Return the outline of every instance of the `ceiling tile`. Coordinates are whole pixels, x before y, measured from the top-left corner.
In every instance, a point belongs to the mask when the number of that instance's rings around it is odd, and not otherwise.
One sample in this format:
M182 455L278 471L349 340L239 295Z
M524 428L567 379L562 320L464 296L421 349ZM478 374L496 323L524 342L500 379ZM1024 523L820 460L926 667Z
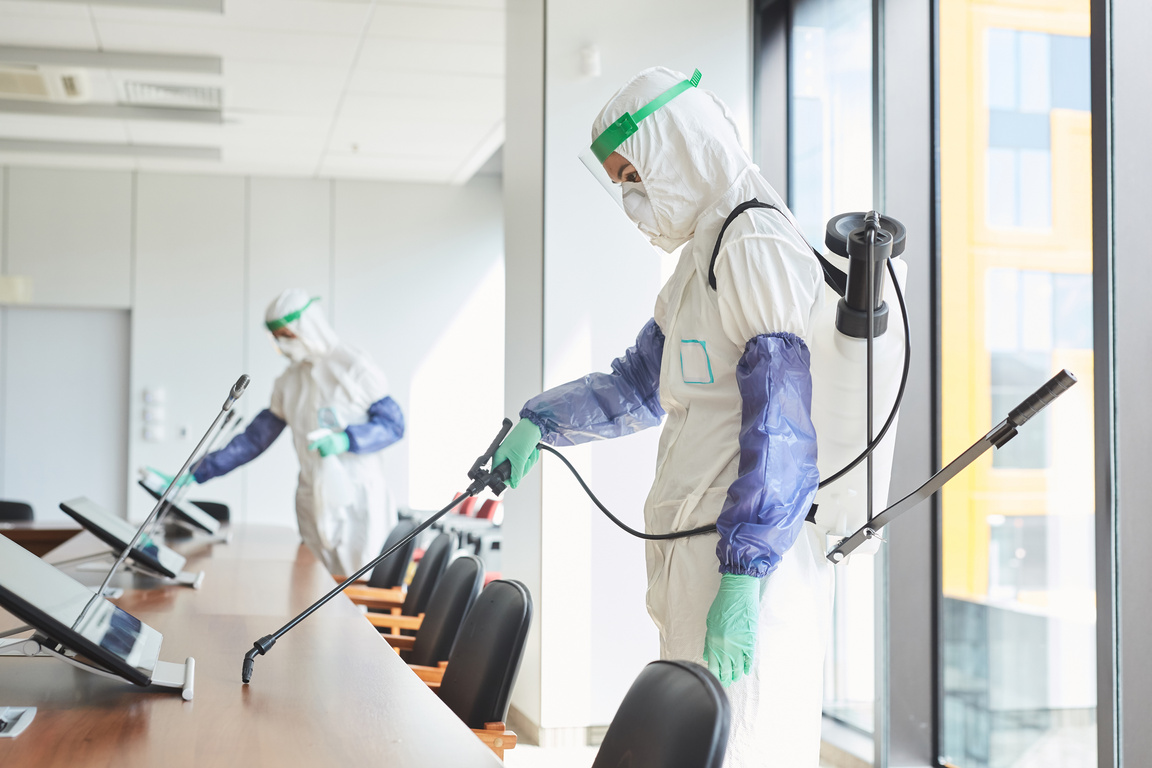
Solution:
M450 42L473 42L503 45L505 30L505 13L501 10L449 8L424 5L381 5L376 8L369 30L371 36L427 41Z
M444 43L385 38L371 38L366 40L357 63L359 68L367 70L385 70L397 73L418 72L437 74L471 74L504 76L505 52L504 45L472 43Z

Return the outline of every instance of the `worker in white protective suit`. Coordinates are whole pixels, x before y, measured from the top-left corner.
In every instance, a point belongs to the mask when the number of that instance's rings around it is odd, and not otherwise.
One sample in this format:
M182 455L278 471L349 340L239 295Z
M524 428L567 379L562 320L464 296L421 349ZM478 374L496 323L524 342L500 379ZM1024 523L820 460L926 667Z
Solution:
M247 463L267 449L287 425L291 430L300 465L296 499L297 520L302 540L333 574L351 574L377 555L398 517L386 483L382 449L398 441L404 434L404 417L397 403L389 396L386 379L365 353L341 343L312 299L303 290L285 290L267 309L266 324L282 353L291 360L289 366L275 381L270 405L222 449L208 454L193 472L194 481L202 483Z
M652 243L669 252L683 245L675 271L657 297L653 317L640 332L635 346L612 363L612 373L594 373L531 398L493 460L493 467L509 460L514 486L538 458L537 442L561 446L633 433L666 420L659 443L656 476L644 508L647 532L663 533L716 525L716 533L646 543L648 611L659 629L662 659L691 659L708 666L725 685L732 705L732 726L726 761L728 767L816 768L819 754L823 664L831 617L834 578L823 551L823 536L808 518L818 484L816 438L810 415L812 383L806 339L824 294L822 268L785 205L742 149L735 124L725 105L691 79L662 67L642 71L615 94L594 122L591 166L609 176L627 214ZM752 199L768 205L742 209Z

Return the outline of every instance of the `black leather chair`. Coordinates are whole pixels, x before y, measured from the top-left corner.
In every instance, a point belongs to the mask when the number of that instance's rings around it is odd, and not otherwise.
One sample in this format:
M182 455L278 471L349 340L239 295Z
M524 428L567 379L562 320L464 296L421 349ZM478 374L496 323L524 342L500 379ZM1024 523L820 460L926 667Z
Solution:
M504 723L513 687L518 673L531 620L532 604L530 593L522 583L512 580L495 580L485 587L464 620L446 665L440 668L413 667L417 674L437 690L442 700L502 759L504 750L515 746L516 735L506 729Z
M686 661L656 661L647 665L630 688L611 723L591 768L720 768L724 760L730 727L730 704L718 680L704 667Z
M396 615L415 617L425 612L432 594L446 568L455 548L455 538L448 534L441 534L432 541L419 562L412 580L405 595L390 589L378 589L368 586L350 586L345 592L353 602L368 608L370 621L379 628L386 628L407 634L412 632L412 628L403 628L385 621L385 617Z
M399 654L409 664L433 668L448 660L464 619L480 594L484 578L484 566L478 557L465 555L453 560L435 587L419 629L414 638L400 635L383 635L395 648L402 649Z
M415 538L377 565L371 573L368 582L368 586L376 588L390 588L399 587L403 582L415 548ZM390 532L380 552L387 550L413 531L417 524L412 521L400 521Z
M0 501L0 521L7 522L30 521L34 520L33 509L28 503L13 501Z

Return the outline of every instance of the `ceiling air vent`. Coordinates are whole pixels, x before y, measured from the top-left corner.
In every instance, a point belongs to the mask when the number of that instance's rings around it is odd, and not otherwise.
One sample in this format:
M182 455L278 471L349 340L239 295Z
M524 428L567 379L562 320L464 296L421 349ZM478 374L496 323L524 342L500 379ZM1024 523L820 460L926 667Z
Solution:
M90 94L88 77L84 70L45 66L0 64L0 99L15 99L54 102L78 102L87 100Z
M130 81L124 81L122 85L123 103L138 106L167 107L193 109L220 109L222 105L222 89L214 86L177 85L156 84Z

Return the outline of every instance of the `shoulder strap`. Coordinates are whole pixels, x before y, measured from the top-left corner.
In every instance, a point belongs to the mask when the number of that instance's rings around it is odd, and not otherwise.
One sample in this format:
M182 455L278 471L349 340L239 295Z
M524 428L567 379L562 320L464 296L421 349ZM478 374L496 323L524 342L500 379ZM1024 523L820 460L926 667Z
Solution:
M715 265L721 246L721 242L728 227L736 218L749 209L758 208L774 210L783 215L779 208L773 205L761 202L754 198L737 206L726 219L717 238L709 266L708 282L712 289L716 291ZM816 248L809 245L820 264L824 275L824 281L830 287L842 298L845 294L847 278L844 272L840 270L823 257ZM785 218L791 224L791 219Z

